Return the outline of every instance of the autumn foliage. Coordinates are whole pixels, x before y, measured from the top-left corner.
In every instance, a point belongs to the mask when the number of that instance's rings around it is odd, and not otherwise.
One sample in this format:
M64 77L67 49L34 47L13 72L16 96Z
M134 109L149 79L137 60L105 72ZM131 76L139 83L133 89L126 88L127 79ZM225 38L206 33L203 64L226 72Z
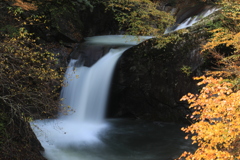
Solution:
M115 18L118 22L120 26L120 30L124 30L125 34L131 35L148 36L152 36L156 38L157 43L156 47L160 48L165 46L168 43L177 39L175 33L165 36L163 34L165 30L168 26L173 24L175 20L173 16L169 13L162 11L158 9L159 2L157 1L145 0L120 0L118 1L114 0L104 1L107 10L112 10L114 14Z
M199 95L194 95L190 93L182 98L182 100L187 100L191 104L190 108L195 109L191 117L192 119L197 121L197 122L188 127L183 129L183 131L190 133L194 136L190 137L193 141L193 143L198 143L199 147L194 154L188 153L184 153L184 155L188 154L187 159L228 159L226 160L235 159L240 159L240 149L239 151L240 143L240 99L239 101L240 92L238 89L235 93L233 87L235 86L230 82L226 81L222 78L213 78L212 76L208 77L203 76L195 79L199 80L203 80L197 84L200 85L204 85Z
M133 35L149 35L160 36L165 30L167 26L168 25L174 22L174 18L168 13L157 9L158 5L159 4L150 0L132 0L124 1L126 0L120 1L111 0L107 2L106 3L107 9L109 9L113 10L116 15L116 20L120 23L121 29L126 29L127 33Z
M217 159L222 160L235 160L240 159L240 80L240 70L239 66L240 58L240 30L239 26L240 14L240 9L239 0L222 0L219 4L222 8L221 14L225 17L222 22L222 26L211 30L212 36L204 46L202 52L211 54L216 60L216 64L218 67L213 71L209 71L203 76L194 78L199 81L198 85L202 88L199 94L189 94L184 96L181 100L187 100L193 112L190 116L195 123L183 129L182 130L189 134L186 138L191 137L194 143L198 143L198 149L193 153L188 153L186 152L181 155L181 158L184 157L188 160L213 160ZM219 46L223 46L231 48L228 52L222 53L219 52Z

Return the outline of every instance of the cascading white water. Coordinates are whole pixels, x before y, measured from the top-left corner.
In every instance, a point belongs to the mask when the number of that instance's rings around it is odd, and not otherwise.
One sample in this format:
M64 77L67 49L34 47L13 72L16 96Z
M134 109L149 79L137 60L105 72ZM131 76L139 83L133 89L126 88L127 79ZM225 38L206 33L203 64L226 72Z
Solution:
M176 24L178 25L176 26L172 29L172 27L171 27L167 29L166 29L164 34L170 33L175 31L189 27L190 27L196 23L200 20L206 17L219 10L219 8L214 8L207 10L193 17L190 17L188 18L180 24Z
M66 115L59 116L63 119L70 119L75 121L88 122L101 123L104 117L105 108L108 94L109 86L111 78L112 73L117 60L121 55L128 47L121 47L117 49L111 49L108 54L91 67L82 66L78 68L75 68L74 65L78 60L71 60L70 64L65 76L67 78L65 81L66 85L63 89L62 94L63 99L62 103L64 104L65 108L69 109L74 110L74 113L70 112Z
M65 83L66 87L63 88L61 97L63 98L62 103L67 110L74 110L66 113L68 115L62 115L61 118L75 120L83 122L90 122L99 123L103 121L108 93L110 83L115 64L123 52L132 46L137 44L152 37L148 36L137 37L131 36L123 36L118 35L114 36L99 36L87 38L87 43L94 44L99 44L104 45L108 44L119 46L111 49L110 51L96 63L90 67L80 66L82 67L75 68L75 63L78 63L77 60L72 59L66 72L65 77L66 78ZM71 113L74 112L74 114Z
M76 67L77 60L72 59L69 64L68 68L65 75L65 86L62 91L62 107L67 109L66 115L60 113L59 119L45 120L37 120L30 123L37 137L40 141L45 150L44 155L49 159L57 160L55 153L58 153L59 148L70 147L77 147L84 143L94 143L99 142L98 134L102 129L107 127L107 125L104 121L105 108L107 100L109 87L115 64L122 53L132 46L152 37L148 36L143 36L139 37L129 36L118 36L101 36L91 37L86 39L87 43L92 44L110 44L118 47L113 48L103 57L92 66L88 67L82 66Z

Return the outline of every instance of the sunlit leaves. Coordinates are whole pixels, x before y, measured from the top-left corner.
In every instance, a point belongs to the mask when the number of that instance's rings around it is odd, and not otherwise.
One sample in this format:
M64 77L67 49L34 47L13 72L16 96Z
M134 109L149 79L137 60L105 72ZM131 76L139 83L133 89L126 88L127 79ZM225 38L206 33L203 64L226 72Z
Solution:
M238 0L223 0L218 4L222 5L223 9L223 14L227 17L231 19L240 20L240 1Z
M217 4L221 5L222 9L220 10L222 11L221 14L226 18L220 23L222 23L222 27L218 28L215 29L210 31L213 35L212 34L212 38L210 38L207 44L203 46L203 51L210 50L222 44L226 44L226 46L231 46L235 48L235 53L238 53L239 55L240 49L240 1L238 0L222 0Z
M219 45L224 44L226 44L226 46L234 46L236 48L236 52L239 52L240 50L240 32L236 33L235 32L230 30L226 28L219 28L211 31L213 35L213 36L206 45L203 46L203 51L208 50L210 50L214 48Z
M217 3L222 6L222 15L226 17L222 22L222 26L211 30L212 36L203 47L203 52L209 52L216 59L216 63L219 67L217 71L208 71L205 76L194 78L200 81L197 85L201 86L201 90L198 95L190 94L190 93L182 98L182 100L187 100L193 110L191 117L195 122L188 127L181 129L190 134L193 143L197 143L199 147L194 153L189 153L185 152L181 155L188 160L196 159L197 160L213 159L226 160L235 160L240 159L240 80L240 69L239 65L240 59L240 29L239 23L240 9L239 0L223 0ZM234 50L224 55L217 52L216 47L220 46L220 45L233 48Z
M204 85L199 95L189 94L183 97L182 100L187 100L190 104L190 108L194 109L192 117L197 122L186 128L182 130L193 135L192 137L193 143L198 143L199 147L194 154L189 153L186 159L222 159L231 160L237 159L240 153L239 145L240 131L240 91L233 92L232 87L233 87L232 83L224 81L224 78L219 78L207 77L203 76L199 78L196 78L203 80L197 84L200 85ZM181 155L184 156L185 154Z

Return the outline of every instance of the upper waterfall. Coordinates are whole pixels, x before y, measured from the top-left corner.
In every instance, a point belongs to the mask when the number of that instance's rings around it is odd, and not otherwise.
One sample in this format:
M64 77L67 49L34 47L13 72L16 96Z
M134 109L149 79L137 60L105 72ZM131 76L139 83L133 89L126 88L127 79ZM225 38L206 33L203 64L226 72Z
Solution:
M209 8L207 8L202 10L201 12L196 15L192 15L192 16L186 18L185 15L181 17L181 16L177 18L176 22L173 26L166 29L164 33L165 34L169 33L182 29L187 28L192 26L199 21L204 18L210 15L216 11L220 9L219 8L213 7Z

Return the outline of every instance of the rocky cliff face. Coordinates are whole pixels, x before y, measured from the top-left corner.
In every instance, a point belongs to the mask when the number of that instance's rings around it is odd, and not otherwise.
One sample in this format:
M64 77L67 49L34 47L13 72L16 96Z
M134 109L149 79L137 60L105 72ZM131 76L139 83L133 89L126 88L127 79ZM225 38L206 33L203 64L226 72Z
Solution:
M110 114L114 114L114 116L128 116L137 118L141 118L153 120L171 121L180 122L186 121L185 116L190 112L186 103L180 102L180 98L184 95L190 92L195 94L197 91L196 81L193 81L192 77L200 74L203 68L204 60L203 56L199 53L200 49L201 39L194 39L191 34L181 34L182 40L180 41L169 44L163 49L154 49L150 47L150 42L137 46L127 51L121 58L117 66L112 88L112 99L110 102ZM112 106L116 107L115 109L111 109Z

